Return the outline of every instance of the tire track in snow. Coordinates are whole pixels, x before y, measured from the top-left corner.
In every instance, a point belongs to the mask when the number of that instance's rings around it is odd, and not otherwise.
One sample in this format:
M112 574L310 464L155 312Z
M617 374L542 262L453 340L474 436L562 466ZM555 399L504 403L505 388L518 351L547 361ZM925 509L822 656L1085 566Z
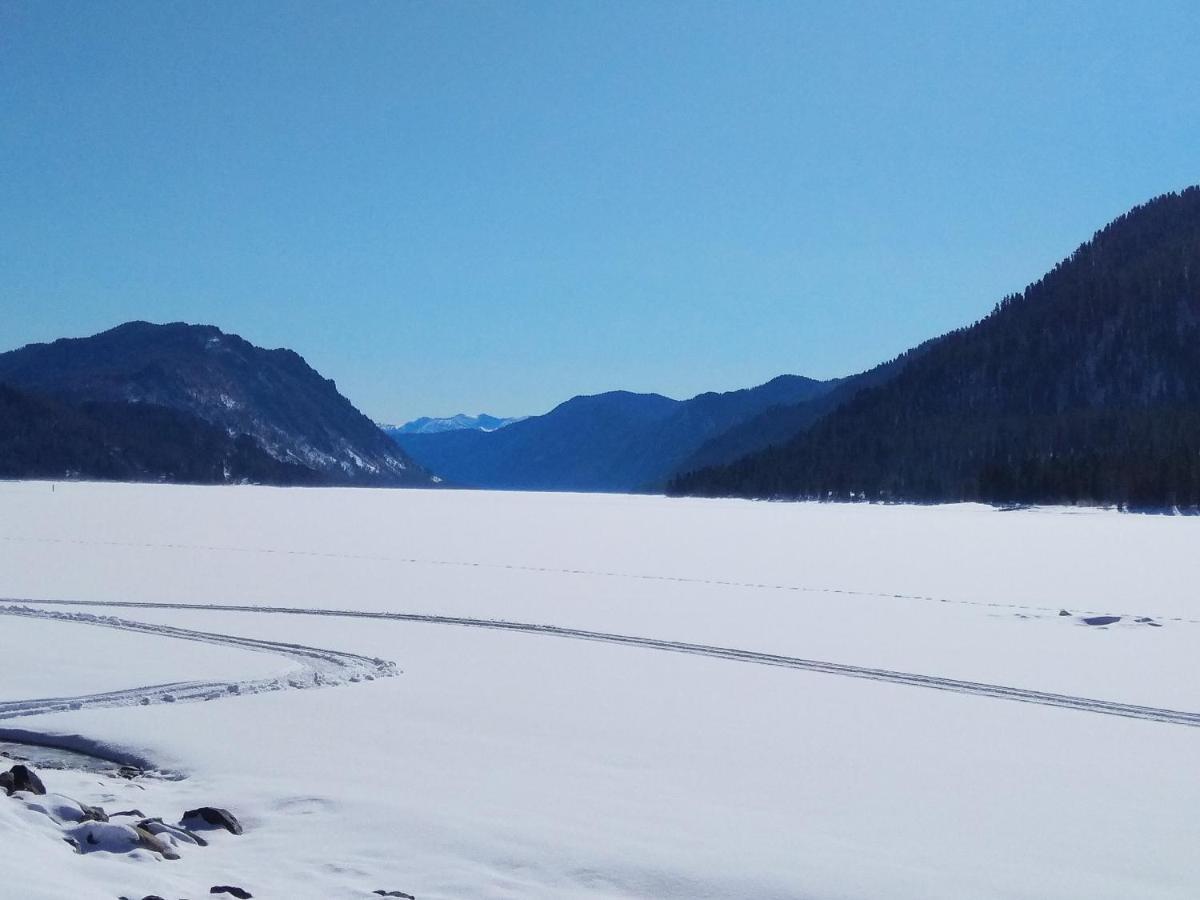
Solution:
M336 609L312 609L266 606L119 601L97 602L62 600L19 600L18 603L73 606L255 613L260 614L321 616L450 625L591 641L822 673L1093 713L1172 724L1200 727L1200 713L1154 707L892 670L830 662L709 645L571 628L560 626L430 614ZM167 626L141 626L151 631Z
M268 641L80 613L57 612L20 605L0 606L0 614L110 628L162 637L194 641L280 655L300 664L300 670L276 677L236 681L195 681L164 683L85 695L0 702L0 720L75 709L203 700L292 688L299 689L363 681L397 674L398 670L392 662L360 655L296 644Z
M501 570L538 574L580 576L748 589L849 596L858 598L906 600L1042 613L1056 614L1061 607L951 598L920 594L787 584L753 582L655 574L554 567L542 567L522 564L402 557L378 554L360 554L259 547L239 547L178 543L157 543L32 537L16 535L0 535L0 541L15 543L37 543L119 547L129 549L157 549L288 556L458 568ZM1110 609L1074 609L1076 613L1088 615L1118 615L1129 618L1148 617L1158 620L1200 625L1200 619L1167 616L1138 612L1115 612Z

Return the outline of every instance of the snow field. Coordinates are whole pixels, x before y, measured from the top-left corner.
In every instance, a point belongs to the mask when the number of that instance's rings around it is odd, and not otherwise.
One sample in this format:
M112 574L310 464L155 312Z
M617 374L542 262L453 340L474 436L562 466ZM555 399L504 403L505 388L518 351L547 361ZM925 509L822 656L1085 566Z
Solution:
M42 609L98 615L397 662L402 676L319 690L283 691L197 703L86 709L22 718L15 725L113 742L188 777L145 785L150 816L208 803L234 809L248 830L170 863L97 853L80 856L39 838L0 800L0 837L47 864L20 873L29 896L94 897L201 895L210 884L242 884L259 897L370 897L377 887L433 898L1077 898L1194 898L1200 889L1192 828L1200 785L1191 775L1200 729L661 650L438 624L259 612L44 605ZM1083 511L797 505L576 495L138 486L22 484L0 494L0 594L16 599L418 612L531 622L698 643L1199 712L1193 664L1200 609L1193 595L1200 521ZM21 636L30 663L109 637L83 624L44 623ZM41 665L28 697L78 685L81 672ZM146 664L169 666L183 641L138 634ZM1132 614L1105 629L1079 623L1080 612Z

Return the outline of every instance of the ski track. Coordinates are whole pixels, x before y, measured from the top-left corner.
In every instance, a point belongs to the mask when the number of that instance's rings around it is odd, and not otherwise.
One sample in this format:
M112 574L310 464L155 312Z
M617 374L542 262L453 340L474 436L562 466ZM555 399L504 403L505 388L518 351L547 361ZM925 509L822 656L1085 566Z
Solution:
M193 681L158 684L86 695L0 702L0 720L84 708L205 700L274 690L308 688L387 677L398 673L395 663L370 657L302 645L261 640L80 613L57 612L20 605L0 606L0 614L110 628L164 637L215 644L280 655L301 664L299 671L271 678L237 681Z
M999 685L700 644L586 630L551 625L415 613L215 604L190 604L158 602L6 599L6 603L43 605L256 613L272 615L303 615L382 620L467 627L577 639L835 675L1156 722L1200 727L1200 713L1159 708ZM56 613L19 606L0 607L0 612L116 627L158 635L229 644L292 656L307 664L313 657L345 667L347 659L392 675L395 665L381 660L300 646L248 639L89 615ZM73 704L92 706L121 705L147 696L152 703L164 685L88 697L38 701L18 701L0 705L0 718L51 711L36 705L52 704L54 709L76 708ZM229 695L224 684L206 684L176 699L213 699ZM32 704L34 712L22 712ZM284 686L275 681L275 689Z
M978 601L918 594L862 590L817 586L763 583L654 574L535 566L522 564L414 558L375 554L358 554L262 547L236 547L200 544L111 541L0 535L0 541L12 543L38 543L117 547L129 549L173 550L273 555L392 563L396 564L501 570L550 575L580 576L764 590L837 595L876 599L895 599L1056 614L1062 607L987 601ZM1200 619L1164 616L1154 614L1092 609L1075 609L1076 613L1087 615L1118 615L1129 618L1148 617L1156 620L1200 625Z

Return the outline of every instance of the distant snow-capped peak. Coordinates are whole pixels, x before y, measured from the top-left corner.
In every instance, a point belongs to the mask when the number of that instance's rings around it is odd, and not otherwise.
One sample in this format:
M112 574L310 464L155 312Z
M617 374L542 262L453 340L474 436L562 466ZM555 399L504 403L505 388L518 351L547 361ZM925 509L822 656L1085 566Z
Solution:
M459 430L474 430L486 432L494 431L519 421L527 417L514 417L502 418L483 413L473 416L461 413L448 417L423 417L412 420L401 425L380 424L380 428L386 432L396 434L428 434Z

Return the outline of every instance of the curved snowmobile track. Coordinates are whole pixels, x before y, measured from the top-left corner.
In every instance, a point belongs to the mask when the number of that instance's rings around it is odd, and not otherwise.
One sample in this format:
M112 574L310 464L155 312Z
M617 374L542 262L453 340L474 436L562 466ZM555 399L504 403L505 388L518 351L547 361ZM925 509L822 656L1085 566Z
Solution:
M1067 709L1172 724L1200 727L1200 713L1145 706L999 685L715 646L530 623L415 613L337 609L321 609L215 604L184 604L149 602L99 602L60 600L21 600L6 601L21 604L256 613L260 614L322 616L396 621L478 628L585 640L822 673ZM293 647L271 643L137 623L126 623L146 632L175 636L205 635L191 638L264 645L263 649ZM97 624L119 621L98 617L70 618L74 621L91 621ZM388 665L379 660L355 657L375 665ZM333 652L299 648L317 654ZM4 718L4 705L0 705L0 718Z
M80 613L57 612L20 605L0 606L0 614L110 628L164 637L222 645L283 656L299 664L298 670L272 678L237 681L195 681L166 683L86 695L0 702L0 720L82 708L204 700L275 690L307 688L368 680L398 674L394 662L353 654L302 645L261 640Z

